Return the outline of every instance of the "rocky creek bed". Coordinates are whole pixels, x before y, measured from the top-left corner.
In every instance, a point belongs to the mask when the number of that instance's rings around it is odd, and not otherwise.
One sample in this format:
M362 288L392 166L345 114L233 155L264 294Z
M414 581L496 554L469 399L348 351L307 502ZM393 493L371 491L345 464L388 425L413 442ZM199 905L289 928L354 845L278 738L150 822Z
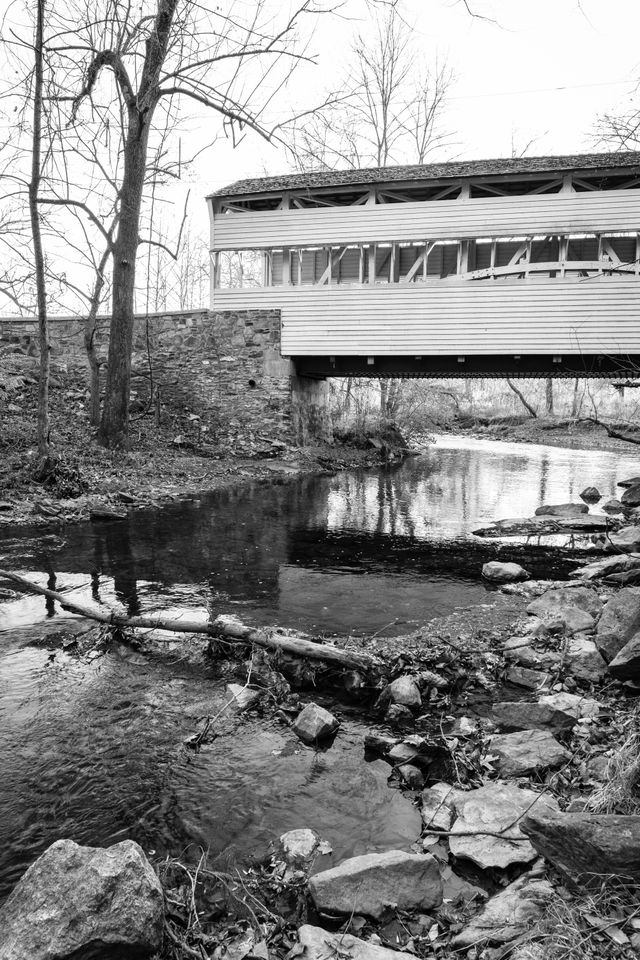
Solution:
M328 960L389 960L401 952L423 957L535 960L608 956L633 957L640 953L640 913L636 902L640 877L640 737L636 699L640 691L640 587L633 585L639 564L635 499L640 485L631 483L608 518L585 532L582 505L559 505L500 530L501 536L534 532L537 538L572 529L589 538L597 556L576 556L570 581L532 579L521 565L509 562L508 542L483 572L496 586L493 602L439 619L403 637L346 637L336 645L370 660L357 669L265 650L263 636L238 642L223 618L206 638L67 621L61 630L42 629L41 640L53 658L64 655L83 669L106 650L156 667L178 661L195 672L207 671L224 693L216 704L195 708L179 749L198 759L232 728L234 737L254 737L261 727L282 732L295 750L321 767L338 747L346 730L380 791L394 797L404 832L394 841L373 836L370 850L335 856L311 805L306 820L271 838L271 848L239 860L221 858L194 843L180 856L157 857L127 837L105 848L77 845L72 837L60 837L28 868L0 909L0 955L3 959L138 956ZM274 637L298 636L297 632L271 628Z

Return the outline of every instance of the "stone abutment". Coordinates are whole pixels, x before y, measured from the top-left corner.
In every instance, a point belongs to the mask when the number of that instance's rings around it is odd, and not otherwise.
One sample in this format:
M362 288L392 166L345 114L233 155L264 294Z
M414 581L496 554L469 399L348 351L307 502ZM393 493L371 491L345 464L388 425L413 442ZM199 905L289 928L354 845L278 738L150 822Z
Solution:
M277 309L215 312L196 310L156 313L135 317L132 402L146 405L152 400L160 410L168 408L192 413L208 424L213 432L231 430L276 435L304 444L331 439L327 381L297 375L293 363L280 355L280 313ZM82 317L50 317L51 358L60 362L85 359ZM37 353L37 326L34 318L0 318L0 347ZM97 344L106 363L108 318L102 316L98 323Z

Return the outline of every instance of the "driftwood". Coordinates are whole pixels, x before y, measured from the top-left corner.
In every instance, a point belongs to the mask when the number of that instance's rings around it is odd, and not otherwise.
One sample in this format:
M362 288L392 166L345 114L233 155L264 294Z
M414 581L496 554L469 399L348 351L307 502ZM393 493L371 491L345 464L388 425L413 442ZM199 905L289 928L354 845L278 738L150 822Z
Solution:
M381 662L371 655L313 641L307 638L278 632L272 628L254 628L243 625L234 618L221 616L212 623L183 620L170 620L160 617L147 617L141 616L129 617L88 607L71 600L63 594L40 586L12 572L0 569L0 578L12 581L29 591L46 597L59 603L62 608L80 616L114 627L126 629L155 629L173 632L201 634L242 643L253 643L266 648L369 673L381 669Z

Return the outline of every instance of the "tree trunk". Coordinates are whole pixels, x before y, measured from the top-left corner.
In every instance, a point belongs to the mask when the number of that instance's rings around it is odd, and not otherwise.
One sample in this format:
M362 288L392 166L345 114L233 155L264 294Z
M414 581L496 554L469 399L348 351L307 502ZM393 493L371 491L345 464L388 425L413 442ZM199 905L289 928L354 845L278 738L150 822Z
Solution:
M545 403L545 412L547 416L552 416L554 412L553 381L553 378L550 377L546 378Z
M144 113L130 107L120 205L120 217L113 252L113 291L105 398L99 435L100 442L107 447L126 447L128 439L130 383L133 341L136 255L139 241L139 220L145 177L149 127L154 111L150 108Z
M534 419L537 417L537 413L535 409L529 404L521 392L510 379L508 376L505 380L511 389L517 396L520 400L523 405Z
M345 668L362 670L366 672L379 671L382 665L381 661L367 653L338 647L330 643L320 643L298 635L279 633L276 628L256 628L244 625L232 617L220 616L212 623L205 623L183 619L172 620L161 617L123 616L100 609L88 607L70 600L66 595L40 586L27 579L8 570L0 570L0 578L9 580L34 593L44 596L51 601L58 602L62 608L86 618L114 627L130 629L163 630L172 632L201 634L246 643L254 643L265 648L335 664Z
M34 44L35 65L33 93L34 98L31 179L29 186L29 205L34 254L40 357L38 394L37 433L38 454L41 461L49 455L49 413L48 409L50 364L44 256L42 241L38 196L41 177L41 148L43 93L43 37L45 0L37 0L36 33Z
M574 380L574 388L572 400L571 417L575 419L578 415L578 400L579 378L576 377Z
M101 259L97 269L96 279L91 299L89 312L86 319L84 329L84 341L90 372L90 424L96 427L100 425L100 370L101 362L98 357L96 347L97 317L101 301L101 296L105 281L105 270L111 252L108 246Z

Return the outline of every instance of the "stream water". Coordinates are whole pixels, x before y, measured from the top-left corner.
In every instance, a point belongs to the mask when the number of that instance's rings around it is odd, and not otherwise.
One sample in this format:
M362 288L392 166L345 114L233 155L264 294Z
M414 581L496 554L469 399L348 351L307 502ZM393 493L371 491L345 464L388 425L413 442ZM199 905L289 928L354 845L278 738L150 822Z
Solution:
M605 499L616 495L616 480L639 473L640 457L443 437L423 455L393 469L251 484L159 510L135 513L125 522L75 525L51 535L22 529L16 537L8 527L0 535L0 563L40 582L71 589L76 600L99 599L126 613L188 610L189 616L231 612L252 623L278 623L316 633L406 633L422 622L487 602L487 589L480 579L481 565L497 548L474 540L470 531L499 517L530 515L540 503L574 500L586 485L597 485ZM364 720L345 703L338 707L345 719L334 745L322 753L306 748L281 725L224 716L217 739L196 754L182 746L200 718L216 714L225 702L224 688L207 668L150 659L117 645L91 661L55 647L50 634L74 620L36 597L10 594L7 583L0 616L0 893L3 897L27 865L53 840L66 835L81 843L106 844L131 836L159 854L181 854L189 844L198 844L226 857L260 855L283 830L309 825L332 843L335 859L370 850L409 845L419 834L421 819L407 798L387 786L383 762L363 762ZM527 564L535 574L563 576L571 566L561 554L526 551Z

